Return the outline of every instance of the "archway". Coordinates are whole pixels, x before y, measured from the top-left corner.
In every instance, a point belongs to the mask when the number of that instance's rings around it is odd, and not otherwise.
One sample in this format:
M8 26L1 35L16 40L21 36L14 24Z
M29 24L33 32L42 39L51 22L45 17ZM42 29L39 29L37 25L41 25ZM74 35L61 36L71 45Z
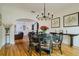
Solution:
M32 31L32 24L35 23L36 23L36 21L31 19L23 18L19 18L21 19L17 19L16 22L14 30L15 28L14 33L15 40L20 40L26 37L28 37L28 32Z

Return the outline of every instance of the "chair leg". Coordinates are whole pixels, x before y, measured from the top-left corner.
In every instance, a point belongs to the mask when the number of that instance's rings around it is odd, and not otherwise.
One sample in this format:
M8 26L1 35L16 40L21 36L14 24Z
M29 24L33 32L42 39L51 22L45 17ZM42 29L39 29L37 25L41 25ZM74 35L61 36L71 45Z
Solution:
M41 57L41 47L39 47L39 53Z
M58 46L61 54L62 54L61 45Z
M30 56L32 56L32 51L30 47L28 51Z

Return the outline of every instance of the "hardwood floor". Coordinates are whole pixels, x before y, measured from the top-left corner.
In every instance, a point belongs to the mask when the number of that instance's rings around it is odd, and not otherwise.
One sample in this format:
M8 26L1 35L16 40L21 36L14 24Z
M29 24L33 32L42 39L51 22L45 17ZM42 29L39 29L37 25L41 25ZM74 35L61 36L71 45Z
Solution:
M0 51L0 56L30 56L30 53L28 51L28 46L29 42L28 44L28 39L24 39L22 40L18 40L14 41L17 42L13 45L9 45L11 44L3 46ZM55 56L79 56L79 48L77 47L71 47L67 45L63 44L62 46L62 50L63 54L61 55L59 50L58 49L54 49L54 52L50 55ZM32 56L40 56L39 53L38 53L32 49ZM46 56L49 55L44 52L42 52L42 56Z

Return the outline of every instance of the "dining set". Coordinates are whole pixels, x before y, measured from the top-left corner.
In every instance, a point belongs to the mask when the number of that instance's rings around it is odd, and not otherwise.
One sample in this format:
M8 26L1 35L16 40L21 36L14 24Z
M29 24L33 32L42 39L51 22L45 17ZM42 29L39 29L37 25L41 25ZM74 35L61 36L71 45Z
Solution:
M57 33L50 33L52 32L48 33L40 33L36 34L35 32L30 32L28 33L29 39L29 51L31 56L32 52L32 48L33 49L41 55L42 51L43 51L49 55L51 55L52 52L53 54L53 49L56 47L58 47L59 50L62 55L62 48L61 47L63 39L63 34L61 33L55 34Z

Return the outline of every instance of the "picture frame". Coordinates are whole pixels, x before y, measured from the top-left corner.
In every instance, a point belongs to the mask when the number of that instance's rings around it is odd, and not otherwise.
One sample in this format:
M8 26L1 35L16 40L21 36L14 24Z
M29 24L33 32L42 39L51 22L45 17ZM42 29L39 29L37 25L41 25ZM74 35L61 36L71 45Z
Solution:
M79 12L75 12L77 13L74 13L63 16L63 27L74 27L79 26Z
M51 28L59 28L60 26L60 17L55 17L57 18L53 18L51 21Z

